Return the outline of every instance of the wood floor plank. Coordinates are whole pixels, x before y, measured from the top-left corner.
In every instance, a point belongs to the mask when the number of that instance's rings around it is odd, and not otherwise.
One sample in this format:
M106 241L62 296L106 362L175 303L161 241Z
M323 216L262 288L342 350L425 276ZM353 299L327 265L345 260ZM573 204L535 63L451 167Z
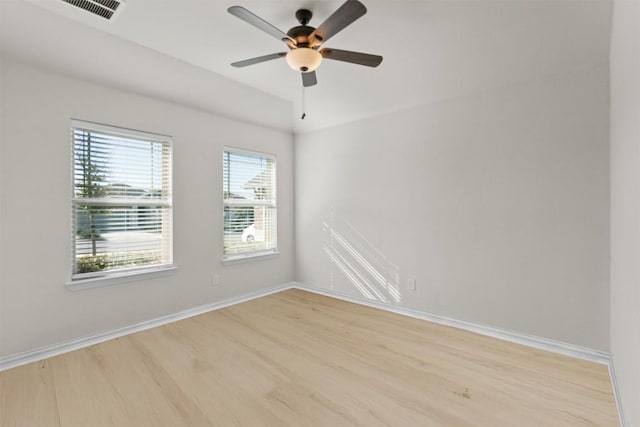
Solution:
M50 360L44 360L39 362L26 365L9 370L0 372L0 426L59 426L60 422L54 385L52 368ZM39 409L34 412L34 408Z
M607 367L601 365L298 290L290 290L124 337L33 364L0 373L2 426L32 425L73 426L130 425L285 426L548 426L619 425Z

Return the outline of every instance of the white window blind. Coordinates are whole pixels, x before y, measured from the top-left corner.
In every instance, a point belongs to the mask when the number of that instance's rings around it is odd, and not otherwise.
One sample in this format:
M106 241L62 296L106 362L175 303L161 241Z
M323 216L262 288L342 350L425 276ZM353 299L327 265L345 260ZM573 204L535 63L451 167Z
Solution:
M273 253L277 251L276 208L276 160L274 156L267 154L255 153L227 148L223 151L223 193L224 215L224 259L232 259Z
M72 124L73 186L72 202L73 280L118 274L135 273L172 264L172 142L170 137L74 120Z

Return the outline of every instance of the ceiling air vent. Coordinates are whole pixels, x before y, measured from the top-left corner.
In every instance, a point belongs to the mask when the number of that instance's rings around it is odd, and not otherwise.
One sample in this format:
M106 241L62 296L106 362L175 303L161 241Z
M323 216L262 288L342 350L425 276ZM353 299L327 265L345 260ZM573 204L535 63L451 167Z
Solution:
M121 4L122 2L118 0L62 0L65 2L78 7L106 19L110 19Z

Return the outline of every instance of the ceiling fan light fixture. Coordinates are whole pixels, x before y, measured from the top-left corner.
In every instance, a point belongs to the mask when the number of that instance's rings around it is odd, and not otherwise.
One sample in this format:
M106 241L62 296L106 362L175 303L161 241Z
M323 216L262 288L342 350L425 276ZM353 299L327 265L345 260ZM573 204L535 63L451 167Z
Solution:
M286 56L286 60L290 67L296 71L309 72L315 71L319 66L322 61L322 55L317 51L313 49L304 47L296 48L288 52Z

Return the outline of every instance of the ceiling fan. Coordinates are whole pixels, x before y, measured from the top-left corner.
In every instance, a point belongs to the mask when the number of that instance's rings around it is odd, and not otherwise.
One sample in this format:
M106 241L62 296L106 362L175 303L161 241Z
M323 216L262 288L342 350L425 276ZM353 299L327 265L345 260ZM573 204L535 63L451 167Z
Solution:
M322 44L362 16L368 11L360 1L354 0L348 0L343 4L317 28L312 27L307 25L312 17L312 11L305 9L300 9L294 14L300 25L292 28L286 33L241 6L233 6L228 9L229 13L279 39L286 43L289 48L289 52L280 52L232 63L233 67L244 67L279 58L285 57L290 67L295 70L301 72L304 87L312 86L317 84L316 70L324 58L334 60L373 67L378 66L383 60L382 56L329 48L319 49Z

